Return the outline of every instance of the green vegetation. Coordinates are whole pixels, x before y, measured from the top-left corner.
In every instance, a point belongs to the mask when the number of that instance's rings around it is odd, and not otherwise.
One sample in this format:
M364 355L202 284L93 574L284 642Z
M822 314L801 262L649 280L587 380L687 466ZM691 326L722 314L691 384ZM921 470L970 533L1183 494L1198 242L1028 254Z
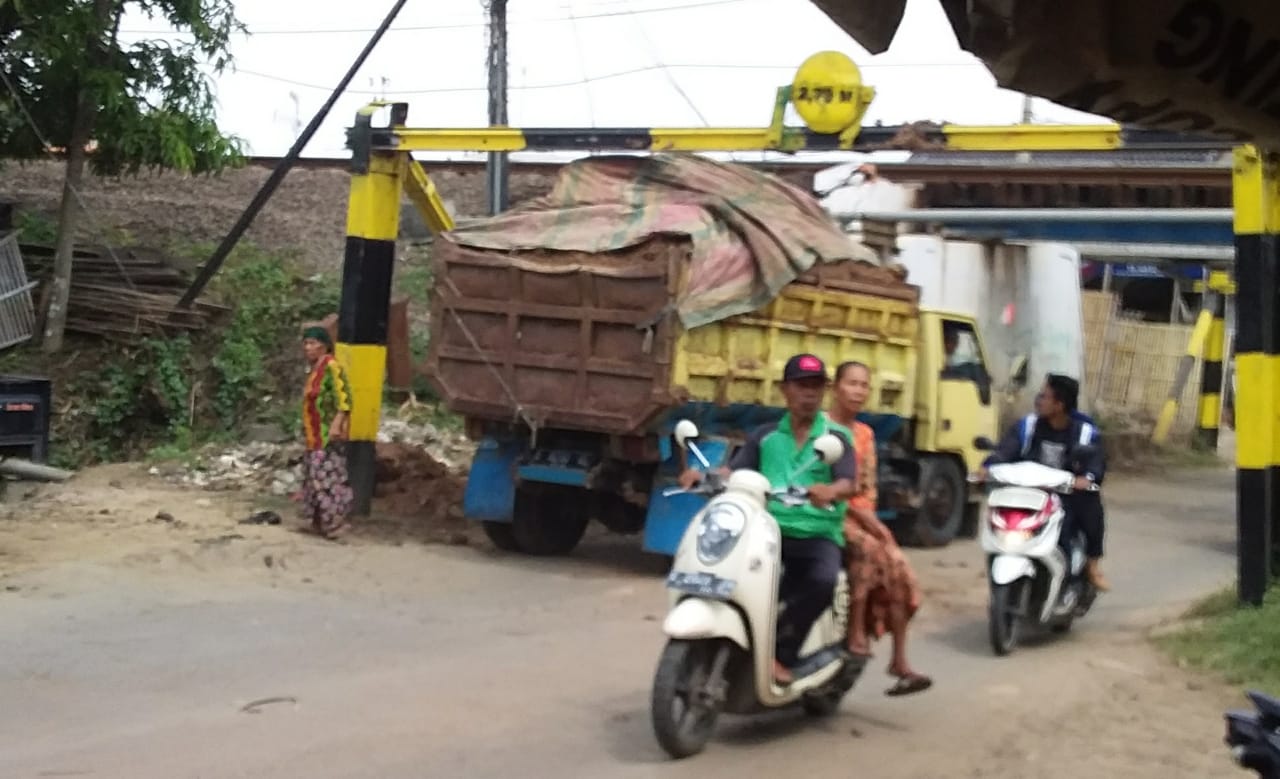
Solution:
M297 335L303 322L319 320L339 310L341 281L336 273L306 275L296 257L242 243L210 286L207 295L232 310L207 331L119 343L87 338L69 338L67 356L50 357L31 345L0 354L0 371L48 376L54 381L53 458L56 465L75 468L98 462L143 458L155 461L191 461L195 449L207 443L236 441L249 425L275 426L287 435L301 434L299 396L304 375ZM415 365L425 359L428 340L426 313L432 281L426 258L409 252L397 270L396 294L410 297L412 314L411 341ZM413 391L419 405L402 410L405 420L456 430L462 422L441 409L433 392L421 377L415 377ZM40 215L20 212L17 217L24 230L24 240L47 241L53 225ZM170 248L177 266L193 267L209 255L213 246L201 244ZM386 397L383 403L394 412L405 398Z
M1189 665L1219 674L1233 685L1273 692L1280 691L1280 586L1273 586L1268 593L1263 606L1258 608L1238 606L1234 588L1215 593L1193 606L1187 613L1188 623L1178 631L1160 637L1157 641L1175 657Z
M66 150L65 189L72 192L80 186L87 166L106 175L135 174L143 169L170 169L197 174L214 172L242 163L242 140L223 133L217 125L212 76L222 72L231 64L231 37L245 31L230 0L27 0L0 4L0 70L7 74L5 92L0 93L0 158L45 158L54 146ZM72 250L80 219L80 204L65 196L59 212L53 275L44 297L46 306L41 349L50 354L62 351L72 271ZM128 16L160 18L180 34L179 38L121 39L121 23Z
M0 371L47 375L55 381L54 454L59 465L70 466L148 455L160 459L180 459L195 446L212 441L233 439L248 424L279 424L287 433L299 430L297 397L303 373L296 340L300 324L337 311L340 291L337 277L303 278L292 258L243 245L230 259L209 292L233 309L216 327L204 332L147 338L131 343L114 343L93 339L69 341L71 360L52 359L32 347L12 350L0 359ZM196 256L207 256L208 247L192 246L184 250Z

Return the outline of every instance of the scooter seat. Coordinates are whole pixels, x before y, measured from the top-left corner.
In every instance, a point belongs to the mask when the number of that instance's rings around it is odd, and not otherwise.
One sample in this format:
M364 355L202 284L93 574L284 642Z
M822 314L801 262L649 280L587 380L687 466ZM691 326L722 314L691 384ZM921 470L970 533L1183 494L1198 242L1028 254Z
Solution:
M1249 691L1247 694L1259 712L1268 722L1280 724L1280 699L1255 691Z

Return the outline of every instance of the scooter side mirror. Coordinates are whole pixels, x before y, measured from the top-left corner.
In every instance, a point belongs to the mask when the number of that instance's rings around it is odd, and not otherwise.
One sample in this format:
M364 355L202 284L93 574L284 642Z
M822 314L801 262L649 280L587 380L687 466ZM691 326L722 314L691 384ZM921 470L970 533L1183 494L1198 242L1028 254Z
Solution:
M845 443L838 437L830 432L819 437L814 443L814 450L818 457L824 464L833 465L841 459L845 450Z
M699 433L697 426L691 420L683 419L676 424L673 433L677 445L682 449L687 449L689 442L694 440L698 437Z
M995 443L989 438L985 436L979 436L974 439L973 444L974 448L980 451L994 451L997 447Z

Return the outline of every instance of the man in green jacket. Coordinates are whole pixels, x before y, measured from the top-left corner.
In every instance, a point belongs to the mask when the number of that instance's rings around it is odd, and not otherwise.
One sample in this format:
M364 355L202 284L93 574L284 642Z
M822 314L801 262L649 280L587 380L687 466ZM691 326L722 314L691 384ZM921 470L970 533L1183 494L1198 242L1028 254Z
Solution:
M800 649L814 623L831 602L842 564L844 508L847 501L856 491L856 469L851 432L829 418L823 410L823 400L830 382L824 363L815 355L803 354L792 357L783 369L782 390L788 410L778 422L755 429L731 459L727 470L752 469L761 472L776 489L795 484L809 489L809 504L794 507L771 503L769 509L781 528L783 572L779 597L786 608L779 620L775 670L776 681L785 684L793 680L789 669L798 664ZM815 457L813 445L817 438L829 432L843 440L845 453L835 465L826 465ZM702 473L692 469L684 471L679 482L687 488L701 480ZM797 473L796 469L808 463L808 468Z

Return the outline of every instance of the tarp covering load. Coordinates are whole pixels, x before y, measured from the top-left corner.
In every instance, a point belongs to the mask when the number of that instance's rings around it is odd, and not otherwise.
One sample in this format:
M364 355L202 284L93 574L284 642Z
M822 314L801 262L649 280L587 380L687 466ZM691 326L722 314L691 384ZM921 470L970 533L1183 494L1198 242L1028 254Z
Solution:
M961 46L984 61L1002 87L1042 97L1071 108L1105 116L1119 123L1270 145L1280 144L1280 2L1273 0L956 0L940 0ZM907 0L813 0L818 7L874 55L886 51L901 21Z
M460 226L442 238L466 247L503 251L544 250L601 254L637 246L661 235L685 237L692 243L688 273L672 304L685 329L756 310L774 298L787 285L818 264L851 260L880 265L880 258L874 249L850 239L809 194L769 174L742 166L726 164L691 155L661 154L644 157L596 157L566 165L550 193L499 216Z

